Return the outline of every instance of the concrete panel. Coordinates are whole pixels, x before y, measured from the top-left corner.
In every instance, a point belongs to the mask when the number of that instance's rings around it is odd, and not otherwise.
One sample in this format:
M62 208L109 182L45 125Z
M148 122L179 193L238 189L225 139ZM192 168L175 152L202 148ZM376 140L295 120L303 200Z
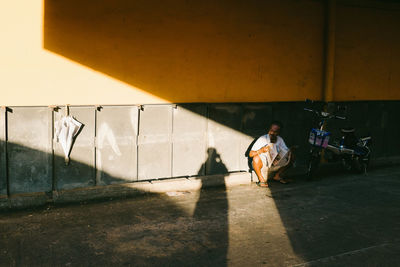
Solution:
M244 104L243 107L243 118L242 116L243 124L243 132L247 134L254 136L252 137L257 137L265 132L272 120L272 104Z
M250 168L250 162L248 156L248 154L255 139L251 136L247 135L243 135L240 139L240 145L239 162L239 166L240 170L244 171L248 171Z
M51 127L52 123L51 116L51 110L46 107L15 107L10 109L7 114L8 130L8 141L7 145L8 161L9 183L10 194L40 192L47 192L52 190L52 168Z
M304 112L302 109L296 110L293 103L289 102L283 103L272 103L273 110L272 119L265 127L266 132L268 131L270 124L274 119L281 122L283 126L280 134L283 139L288 146L293 143L293 137L295 134L293 130L295 128L293 124L296 120L301 119L301 117L297 118L296 115Z
M371 135L373 139L373 150L372 157L386 156L388 151L386 145L386 140L385 135L389 125L388 122L389 115L388 110L388 104L391 102L372 102L367 101L363 102L342 102L338 104L347 106L346 114L347 120L343 122L339 121L336 121L330 125L335 124L334 131L337 137L340 137L339 128L344 126L349 127L354 127L356 130L356 136L362 136Z
M0 112L0 196L2 195L6 195L7 193L7 172L6 167L7 169L6 152L6 109L1 107Z
M172 145L171 141L172 127L172 106L168 105L145 105L140 112L138 146L138 180L144 180L171 177L172 159Z
M243 135L241 139L240 152L240 170L249 170L251 162L251 159L248 158L248 154L252 146L257 138L262 135L266 133L268 126L272 120L272 104L264 103L253 103L249 104L243 104L242 129Z
M387 131L389 115L386 105L386 102L376 101L372 101L374 102L369 102L368 107L368 113L363 116L369 117L371 122L369 127L370 133L372 137L372 152L371 156L374 158L385 156L387 155L386 146L387 140L385 140L385 131ZM394 113L398 115L398 112Z
M55 187L59 190L86 187L95 185L95 151L94 147L95 131L95 107L70 107L70 114L80 122L85 124L76 139L70 154L70 162L67 166L64 161L64 155L60 143L54 141L54 151L55 155L54 160L54 165ZM58 121L61 117L65 115L65 111L64 107L55 112L54 113L54 120Z
M385 142L384 146L386 151L386 156L394 156L399 154L400 142L399 134L400 130L399 117L400 103L398 102L391 101L386 103L387 115L387 119L385 127L384 135L382 138Z
M284 133L285 136L288 131L292 132L292 138L285 141L288 147L295 145L299 146L298 147L295 152L296 154L296 161L297 165L306 164L308 163L308 156L310 149L310 145L308 141L309 135L311 129L316 126L313 122L313 118L311 113L309 114L304 111L302 112L304 106L301 107L300 115L301 113L301 119L298 120L299 124L295 124L292 129L285 126Z
M138 110L137 106L106 106L99 109L96 113L96 138L97 142L96 147L96 180L98 185L106 185L110 184L131 182L137 180L137 144L138 122Z
M346 118L348 118L344 121L340 120L332 120L332 122L335 122L338 127L334 127L336 128L340 128L344 126L347 127L352 127L356 128L356 132L357 132L361 133L366 131L365 127L370 128L370 127L371 122L369 117L364 115L368 114L368 102L345 102L340 104L342 106L346 106Z
M281 136L284 140L286 144L289 148L294 145L298 145L299 147L296 151L296 155L307 155L310 147L308 143L308 139L309 133L311 128L317 126L317 121L314 121L315 117L313 117L311 113L304 111L304 107L307 105L303 102L287 102L285 103L273 103L273 115L272 120L278 120L283 124L283 128L281 130ZM307 157L298 156L296 160L299 163L304 163L307 161ZM266 129L267 131L270 125L266 125Z
M207 149L206 136L207 129L206 108L205 104L191 104L187 105L178 105L173 111L173 177L182 176L205 175L205 165Z
M209 106L208 135L208 155L206 169L206 174L219 174L234 171L240 171L240 159L243 155L243 151L241 151L241 139L244 134L241 131L241 119L237 119L242 117L242 107L237 104L214 104Z

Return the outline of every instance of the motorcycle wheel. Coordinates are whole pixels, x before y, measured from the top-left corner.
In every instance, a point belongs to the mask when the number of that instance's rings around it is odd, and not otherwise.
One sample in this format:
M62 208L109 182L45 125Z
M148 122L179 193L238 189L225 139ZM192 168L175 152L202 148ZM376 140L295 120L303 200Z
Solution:
M320 151L317 149L312 149L311 148L309 161L308 166L307 177L310 181L311 180L315 178L316 169L317 171L320 161Z

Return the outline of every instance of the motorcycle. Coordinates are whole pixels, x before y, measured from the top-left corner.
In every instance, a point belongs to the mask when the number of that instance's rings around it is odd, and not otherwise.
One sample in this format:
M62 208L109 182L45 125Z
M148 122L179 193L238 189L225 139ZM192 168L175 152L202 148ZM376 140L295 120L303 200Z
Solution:
M347 108L338 106L336 112L331 113L311 108L304 108L305 111L311 112L318 118L318 128L312 128L307 139L311 146L309 154L308 168L307 175L309 179L313 179L318 168L322 158L329 162L335 162L340 161L346 170L353 170L359 173L367 174L367 170L369 165L371 152L370 145L372 140L371 136L367 136L360 138L356 137L354 128L341 128L341 139L332 141L332 136L331 132L325 130L326 126L328 120L335 119L346 120L347 117L335 115L339 112ZM311 100L306 100L306 103L314 104Z

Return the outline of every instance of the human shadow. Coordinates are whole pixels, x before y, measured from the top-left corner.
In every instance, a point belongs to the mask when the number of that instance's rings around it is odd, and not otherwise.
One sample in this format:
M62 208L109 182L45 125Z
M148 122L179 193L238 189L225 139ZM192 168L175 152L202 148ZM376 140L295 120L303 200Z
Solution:
M184 254L194 265L209 266L227 266L227 256L229 244L229 236L228 214L229 208L226 189L225 180L228 171L219 154L215 148L207 148L207 159L202 165L198 172L199 176L210 168L215 175L203 178L199 196L193 216L193 231L199 233L194 236L195 241L200 249L191 255L186 252ZM212 180L217 186L213 187L207 184Z
M167 234L175 244L184 244L186 247L172 253L167 257L152 258L149 262L161 266L227 266L227 256L229 244L229 235L228 212L229 208L226 190L225 179L228 171L219 154L215 148L207 148L207 158L198 171L198 175L204 174L210 167L217 175L201 177L202 184L192 217L182 214L177 216L177 226L180 226L172 233ZM160 232L162 238L165 234ZM172 213L171 216L176 216Z
M48 162L63 162L63 157L8 142L0 141L0 187L1 200L15 201L17 197L28 198L35 196L39 198L51 197L51 192L59 194L58 201L50 204L45 198L42 206L34 209L1 211L1 216L4 221L4 237L0 242L0 246L7 249L7 254L2 264L9 265L63 265L67 263L84 266L95 265L116 265L141 266L145 265L188 266L225 266L228 247L228 204L224 181L217 181L223 185L215 189L207 189L207 183L224 179L227 170L215 149L209 149L208 159L199 170L200 175L209 162L223 174L210 177L211 180L203 182L198 201L194 192L187 194L187 199L178 199L162 194L154 194L125 186L127 181L110 173L103 173L113 180L112 190L118 189L111 195L102 195L101 190L104 186L92 187L90 195L80 190L59 190L52 180L52 167L48 166ZM62 168L92 169L90 177L79 177L83 188L87 180L94 181L95 168L72 158L70 166L61 165ZM24 167L24 160L21 156L31 158L28 168ZM187 212L187 207L193 204L195 213ZM142 192L144 198L129 198ZM12 221L20 219L21 228ZM30 220L25 220L30 216L35 216ZM51 253L47 250L50 243ZM37 195L41 192L50 194Z
M140 266L147 265L186 266L226 266L229 243L229 206L223 180L226 175L226 167L217 150L210 147L207 159L199 170L199 174L210 165L222 174L202 179L202 187L198 200L191 197L192 192L185 197L177 199L163 195L147 193L148 197L67 206L61 208L57 206L46 206L37 212L27 211L1 213L3 239L0 239L0 247L6 248L7 254L2 257L2 264L9 266L56 266L68 264L75 266L114 265ZM397 233L399 217L398 212L399 195L396 190L397 180L389 177L380 177L379 181L372 178L356 178L343 176L324 180L310 186L303 186L296 189L298 184L287 185L275 184L269 189L293 251L305 261L309 261L387 243L386 247L377 247L379 253L371 253L375 255L390 255L390 251L379 251L390 247L390 243L399 238ZM44 192L51 189L51 168L45 167L52 154L8 142L0 141L0 181L2 193L8 182L11 199L20 192ZM219 179L222 184L221 188L208 189L208 179ZM94 168L73 159L72 166L64 167ZM184 209L188 201L195 206L193 214ZM371 250L366 250L359 262L363 263L370 258L366 254ZM127 181L108 172L113 179L122 183ZM379 266L381 258L374 258L371 265ZM118 196L124 199L132 188L126 187L126 195ZM398 261L398 253L388 260ZM95 178L80 176L83 181ZM81 200L87 199L89 195L82 194ZM57 161L63 161L62 157L55 156ZM376 228L383 223L386 227ZM8 153L4 157L4 149ZM3 164L8 164L5 170Z

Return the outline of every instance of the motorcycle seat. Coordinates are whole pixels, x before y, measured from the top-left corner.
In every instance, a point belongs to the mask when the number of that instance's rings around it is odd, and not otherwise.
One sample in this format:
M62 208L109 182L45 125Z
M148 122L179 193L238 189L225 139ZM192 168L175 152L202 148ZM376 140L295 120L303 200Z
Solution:
M341 128L341 132L344 133L354 133L355 132L355 128L347 127L349 128Z

